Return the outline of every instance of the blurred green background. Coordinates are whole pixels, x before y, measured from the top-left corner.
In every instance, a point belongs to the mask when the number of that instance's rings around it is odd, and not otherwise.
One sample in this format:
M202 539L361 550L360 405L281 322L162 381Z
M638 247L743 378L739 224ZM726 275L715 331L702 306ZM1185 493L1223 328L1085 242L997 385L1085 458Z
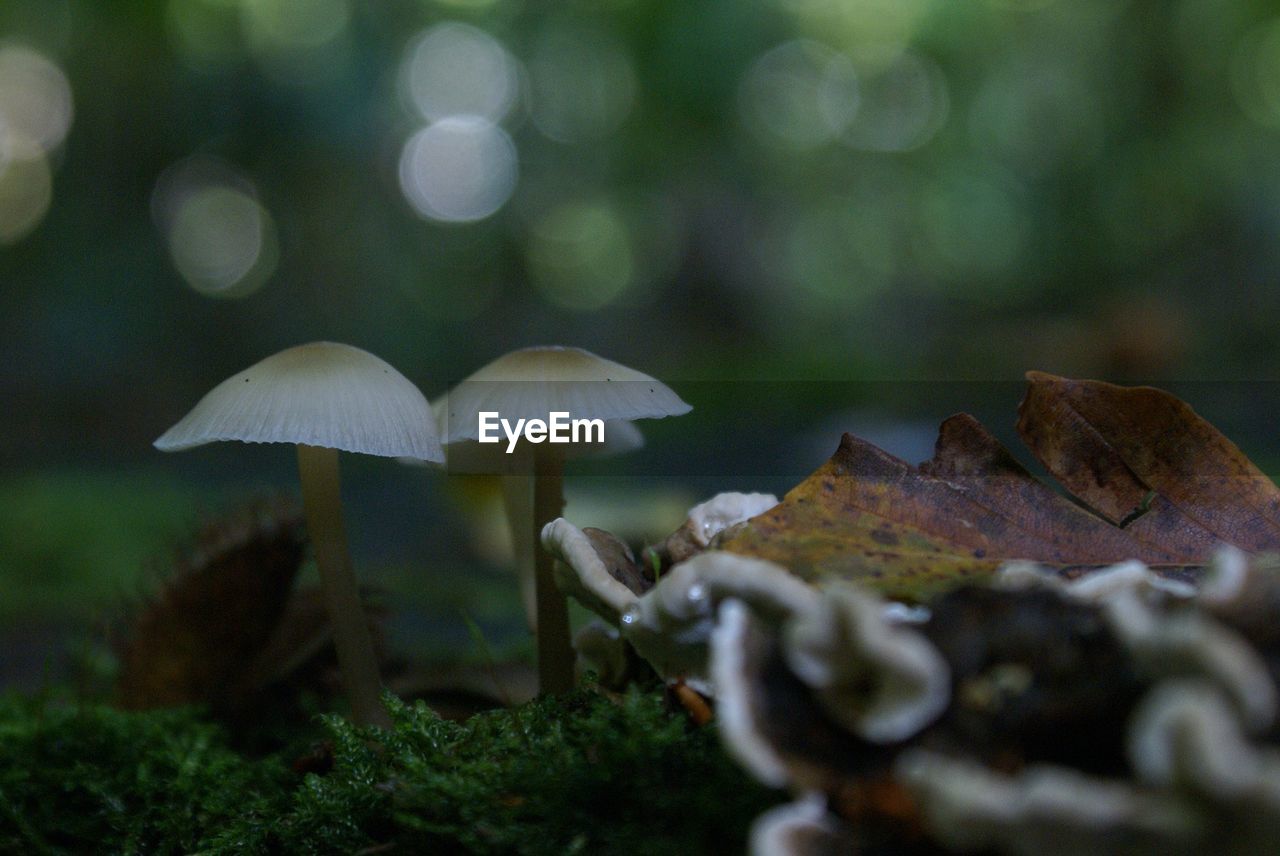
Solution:
M1277 459L1265 391L1277 373L1275 337L1280 301L1280 14L1273 2L1110 0L711 0L535 3L516 0L2 0L0 15L0 614L11 626L109 613L147 560L194 516L258 485L291 488L291 457L280 449L210 448L162 458L149 444L218 380L283 347L319 338L349 342L387 358L431 396L512 347L550 342L580 345L666 379L697 407L691 416L644 426L650 447L627 461L587 465L577 482L584 522L614 522L657 537L687 503L722 488L781 490L822 460L844 429L859 429L906 457L927 456L933 425L954 409L991 407L999 428L1011 423L1023 370L1193 385L1184 395L1267 466ZM355 541L372 578L409 591L426 572L456 601L417 601L431 615L483 610L474 589L438 582L502 562L477 533L487 501L434 474L347 457Z

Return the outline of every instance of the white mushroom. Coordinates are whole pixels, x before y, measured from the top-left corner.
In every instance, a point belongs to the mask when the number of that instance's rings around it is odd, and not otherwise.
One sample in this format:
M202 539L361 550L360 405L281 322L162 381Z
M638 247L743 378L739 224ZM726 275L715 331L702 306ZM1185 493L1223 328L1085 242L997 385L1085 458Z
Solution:
M265 359L214 387L187 415L154 442L161 451L178 451L221 440L296 443L299 471L307 523L326 598L345 689L357 722L390 725L378 696L382 685L349 554L341 512L338 450L443 462L443 455L427 402L418 389L387 363L367 352L344 344L320 342L290 348Z
M692 409L669 388L649 376L578 348L550 346L521 349L498 358L451 389L443 405L447 442L480 438L480 413L491 413L515 426L518 420L540 420L547 425L553 413L565 413L568 420L631 420L683 414ZM553 580L553 559L543 551L535 551L535 593L539 675L542 692L561 692L573 686L573 659L566 602ZM533 478L533 524L525 538L532 544L537 544L544 526L561 515L564 503L562 482L565 447L526 436L531 462L529 472Z
M1202 680L1166 681L1149 693L1132 716L1128 736L1128 757L1140 780L1149 785L1192 794L1207 801L1227 820L1222 824L1227 833L1213 842L1215 852L1246 854L1272 852L1280 832L1280 752L1274 746L1250 744L1245 735L1239 714L1220 689Z
M517 350L495 359L450 390L445 405L446 439L450 443L479 437L478 412L493 411L513 422L518 419L546 419L550 411L565 411L573 418L597 418L605 420L657 418L689 412L692 408L667 386L645 374L578 348L559 346L539 346Z

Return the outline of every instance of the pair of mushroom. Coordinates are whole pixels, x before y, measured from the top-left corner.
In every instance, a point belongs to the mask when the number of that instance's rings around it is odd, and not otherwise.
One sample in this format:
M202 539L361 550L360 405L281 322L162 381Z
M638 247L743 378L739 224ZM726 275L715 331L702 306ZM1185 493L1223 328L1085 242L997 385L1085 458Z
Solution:
M320 342L287 348L217 385L187 415L154 442L161 451L177 451L221 440L295 443L305 514L333 630L343 684L357 723L390 724L380 700L380 675L349 554L341 511L338 450L443 463L445 457L432 409L418 388L382 359L350 345ZM515 351L490 363L451 391L442 417L445 443L478 439L479 412L495 412L508 420L548 420L552 412L567 412L580 419L629 420L680 414L691 409L674 392L653 378L577 348L539 347ZM573 686L573 660L566 601L553 582L553 558L534 546L540 691L557 693ZM565 446L542 443L528 446L520 459L533 479L533 530L523 534L535 546L542 526L560 515L563 504L562 479Z

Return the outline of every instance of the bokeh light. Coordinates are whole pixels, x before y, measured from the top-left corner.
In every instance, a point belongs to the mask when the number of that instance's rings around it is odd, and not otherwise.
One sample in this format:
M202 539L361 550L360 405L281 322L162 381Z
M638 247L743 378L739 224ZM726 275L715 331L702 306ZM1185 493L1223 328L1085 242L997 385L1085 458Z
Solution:
M944 177L927 190L921 214L925 240L919 248L926 268L942 283L964 282L973 296L987 296L1014 282L1005 278L1015 267L1030 237L1030 219L1019 203L1017 184L1002 173L992 170L972 169Z
M927 144L945 124L949 113L950 101L946 79L939 67L927 57L908 52L900 55L887 64L861 76L862 98L859 111L843 135L843 141L857 149L878 152L909 151Z
M23 45L12 44L0 46L0 127L7 135L19 137L47 153L62 142L71 126L73 115L72 91L66 76L58 66L38 51Z
M274 81L288 85L307 84L338 78L345 68L347 57L345 36L349 30L352 14L350 0L169 0L164 17L169 37L186 63L198 68L218 68L234 65L249 56Z
M1280 128L1280 17L1253 29L1242 40L1231 59L1231 83L1237 103L1249 118L1260 124L1274 128Z
M350 9L346 0L241 0L245 31L251 43L265 50L303 50L323 47L341 34L350 20Z
M0 244L12 244L29 234L40 222L49 208L52 198L52 179L46 155L36 145L22 137L6 133L0 126Z
M240 56L242 49L242 31L241 0L170 0L165 13L169 39L174 42L181 56L196 66L228 64Z
M477 116L452 116L440 120L418 131L404 144L399 163L399 181L403 194L415 210L424 217L443 222L471 222L490 216L504 205L514 191L518 175L518 160L515 145L505 131L487 119Z
M985 0L990 4L996 8L1014 11L1028 12L1040 10L1058 1L1056 0Z
M218 338L261 344L264 329L297 339L322 333L414 354L423 328L434 334L422 357L461 372L481 347L451 331L481 319L495 337L573 339L626 357L637 316L672 334L654 358L710 375L726 351L753 335L777 354L779 371L877 372L902 358L905 372L1013 372L1038 354L1042 320L1100 337L1085 307L1119 285L1188 295L1228 285L1243 292L1205 306L1212 317L1190 328L1186 366L1226 327L1225 366L1270 360L1280 289L1280 181L1273 170L1280 123L1280 8L1175 0L1158 26L1115 0L765 0L761 3L642 4L631 0L546 5L513 0L420 0L382 5L343 0L168 0L120 5L69 0L0 0L0 256L9 282L68 282L65 265L88 265L95 273L44 313L53 339L103 322L77 317L76 299L97 290L148 295L147 318L118 302L117 328L167 317L161 344L208 334L198 323L218 315ZM1003 347L971 345L988 323L1037 343L982 364ZM239 167L200 170L187 160L167 191L166 168L189 152L220 152ZM147 248L135 199L156 181L156 246ZM201 308L195 292L229 296L275 287L245 304ZM307 316L283 317L285 297L310 302Z
M796 212L779 213L755 251L762 267L787 289L775 297L781 302L804 303L816 312L827 312L832 308L859 309L890 290L900 270L902 231L896 204L903 195L900 188L887 187L888 181L907 182L907 177L895 175L873 183L862 180L858 194L817 198Z
M350 60L349 44L344 37L349 26L351 15L349 0L241 0L242 31L247 49L261 69L274 81L291 86L310 86L342 79Z
M1100 94L1074 71L1043 59L1033 62L1026 61L1013 63L992 73L981 87L971 109L970 132L978 149L996 154L1025 175L1041 175L1067 164L1080 165L1095 158L1101 152Z
M880 63L900 53L906 46L923 20L936 4L936 0L774 0L776 5L795 16L800 32L819 36L851 51L858 60Z
M739 107L746 125L764 141L783 148L808 149L833 141L849 124L858 110L859 100L858 82L852 62L844 55L823 44L809 40L793 40L773 48L755 61L746 74L739 93Z
M529 62L532 96L532 119L538 130L551 139L566 143L585 142L605 138L619 127L631 111L637 86L632 60L621 43L606 31L581 25L556 22L544 28L534 42Z
M192 289L205 296L225 298L242 298L254 293L269 279L279 259L275 225L269 213L258 201L251 182L224 163L210 158L196 157L179 163L165 172L157 182L152 198L153 215L165 238L174 266Z
M619 298L631 283L634 269L632 240L624 219L615 205L604 201L566 203L558 206L537 221L532 228L527 253L527 264L534 283L545 298L555 305L574 311L593 311L604 307Z
M39 46L45 52L65 56L78 23L79 8L75 8L75 0L6 0L0 4L0 33L7 34L7 38L19 39L26 44Z
M490 8L503 2L503 0L435 0L435 3L440 6L465 10L471 12L479 12Z
M447 228L412 228L412 245L417 251L416 255L395 257L387 261L395 264L395 268L382 267L397 289L417 310L418 323L428 328L445 328L480 317L492 309L509 277L509 262L502 254L491 251L493 244L505 234L505 224L490 219L465 229ZM413 219L409 212L397 212L406 219Z
M475 115L498 123L514 108L520 92L520 76L518 63L496 38L475 27L455 22L445 22L425 31L411 41L405 52L400 71L401 86L410 103L423 118L432 121L456 115Z

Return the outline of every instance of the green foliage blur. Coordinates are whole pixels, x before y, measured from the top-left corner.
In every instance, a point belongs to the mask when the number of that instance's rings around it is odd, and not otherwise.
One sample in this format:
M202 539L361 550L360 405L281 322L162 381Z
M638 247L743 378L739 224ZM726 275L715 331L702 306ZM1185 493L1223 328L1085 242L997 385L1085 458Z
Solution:
M24 230L22 193L35 194L22 147L12 145L0 181L0 324L6 456L51 455L55 440L95 453L125 442L134 455L214 381L288 344L320 338L348 341L381 354L434 395L501 351L538 341L577 343L669 379L1018 377L1025 368L1108 376L1267 376L1273 371L1280 192L1274 167L1280 123L1280 19L1271 3L1127 0L716 0L540 4L503 0L119 0L7 0L0 9L0 45L33 50L65 75L72 101L69 129L41 155L50 180L48 208ZM495 131L427 176L405 166L416 133L442 123ZM422 214L411 196L437 183L436 215ZM0 105L16 100L17 74L0 83ZM416 66L415 47L435 38Z

